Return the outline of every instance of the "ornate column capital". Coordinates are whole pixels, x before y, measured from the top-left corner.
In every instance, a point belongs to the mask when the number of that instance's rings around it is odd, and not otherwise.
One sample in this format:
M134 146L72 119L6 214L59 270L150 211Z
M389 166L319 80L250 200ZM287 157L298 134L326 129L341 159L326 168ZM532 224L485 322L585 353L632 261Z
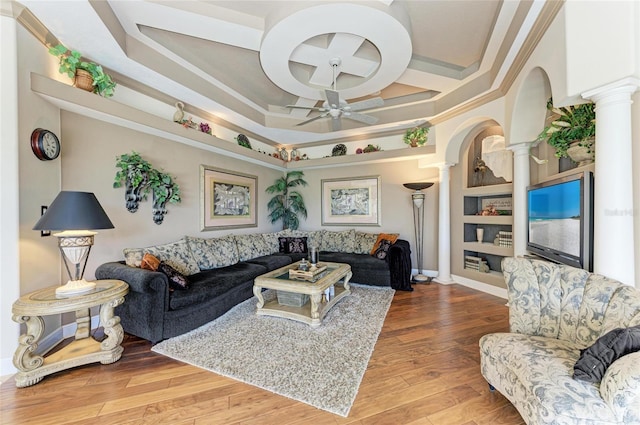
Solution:
M430 166L435 167L441 170L447 169L451 167L456 165L456 163L448 162L444 161L446 162L435 163Z
M516 154L527 154L528 156L529 151L531 148L537 141L531 141L527 142L513 143L506 146L506 150L510 150L514 152L514 156Z
M629 99L634 92L640 88L640 79L633 77L628 77L594 89L585 92L580 95L585 99L589 99L596 103L597 103L610 96L621 96L621 100Z

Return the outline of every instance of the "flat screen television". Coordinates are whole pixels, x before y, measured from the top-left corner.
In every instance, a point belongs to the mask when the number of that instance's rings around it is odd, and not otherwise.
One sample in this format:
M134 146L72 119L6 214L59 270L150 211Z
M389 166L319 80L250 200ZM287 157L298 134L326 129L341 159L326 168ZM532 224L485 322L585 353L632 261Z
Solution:
M527 187L528 232L527 243L527 251L549 260L592 271L593 267L593 175L590 171L577 174Z

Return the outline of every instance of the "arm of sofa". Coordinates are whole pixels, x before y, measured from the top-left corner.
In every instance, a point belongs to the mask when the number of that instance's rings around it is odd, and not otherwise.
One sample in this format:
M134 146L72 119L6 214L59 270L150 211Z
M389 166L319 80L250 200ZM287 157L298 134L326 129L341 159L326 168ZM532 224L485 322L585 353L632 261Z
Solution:
M411 253L409 241L398 239L389 249L388 259L390 274L390 285L392 288L397 290L412 291L411 282Z
M615 413L619 422L624 424L640 423L640 352L636 352L625 355L614 362L606 371L600 385L600 391L601 395Z
M126 332L148 340L154 343L163 339L164 314L169 308L169 285L167 276L161 273L138 268L130 267L120 262L109 262L98 267L95 274L98 279L115 279L125 281L129 286L129 292L125 298L125 302L117 308L117 313Z

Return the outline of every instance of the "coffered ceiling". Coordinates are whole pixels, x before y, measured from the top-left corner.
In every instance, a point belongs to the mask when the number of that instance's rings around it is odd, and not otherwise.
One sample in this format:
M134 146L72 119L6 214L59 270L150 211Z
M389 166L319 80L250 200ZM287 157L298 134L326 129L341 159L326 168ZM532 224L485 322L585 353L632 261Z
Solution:
M405 128L418 124L430 125L441 117L497 89L522 56L540 26L537 20L545 5L544 1L455 0L303 1L41 1L21 0L22 4L61 42L112 71L121 85L128 86L168 102L183 101L188 111L235 129L242 130L270 144L313 145L334 143L338 139L373 137L403 132ZM347 108L341 112L325 110L326 89L336 89L342 106L380 97L384 104L358 111L376 121L374 125L351 119ZM321 114L327 115L303 125L298 125ZM335 114L340 122L339 131L334 124Z

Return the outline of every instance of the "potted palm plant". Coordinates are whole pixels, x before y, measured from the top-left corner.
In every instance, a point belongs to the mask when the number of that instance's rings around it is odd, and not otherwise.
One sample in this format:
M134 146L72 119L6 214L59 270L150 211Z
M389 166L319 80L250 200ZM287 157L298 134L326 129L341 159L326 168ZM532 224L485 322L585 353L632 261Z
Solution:
M59 73L67 75L74 80L74 86L96 93L104 97L112 97L116 84L112 79L110 75L106 74L101 66L93 62L83 61L81 54L77 51L67 49L63 44L59 44L49 49L49 53L59 58Z
M407 129L403 138L404 143L409 145L412 147L417 147L422 146L426 143L427 139L427 135L430 128L422 127L415 127L413 128Z
M307 217L307 211L302 196L299 192L291 189L300 186L307 186L308 183L303 179L304 173L301 171L290 171L283 176L277 179L274 184L266 188L266 192L272 194L276 194L268 203L268 208L270 212L269 217L272 224L282 219L283 229L287 229L296 230L299 226L299 215L305 218Z
M556 150L555 156L559 158L569 157L580 166L593 161L595 152L595 105L591 103L562 107L554 107L551 98L547 102L547 108L549 112L548 122L550 122L539 135L537 140L544 140Z

